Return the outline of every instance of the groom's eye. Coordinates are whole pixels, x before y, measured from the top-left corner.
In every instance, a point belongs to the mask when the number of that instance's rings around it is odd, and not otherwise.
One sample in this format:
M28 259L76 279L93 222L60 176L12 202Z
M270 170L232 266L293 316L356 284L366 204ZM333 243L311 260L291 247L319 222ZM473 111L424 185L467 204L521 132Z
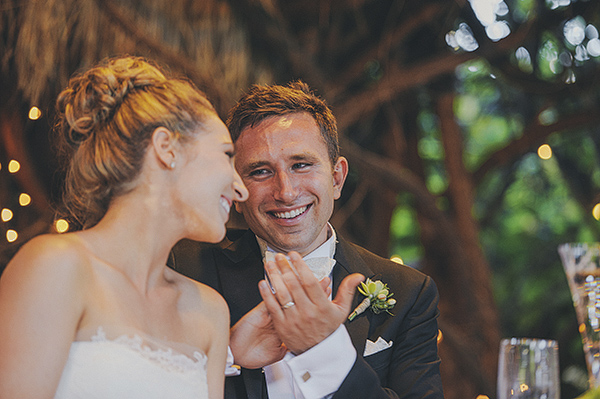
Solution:
M292 167L292 169L298 170L296 169L302 169L307 167L311 165L310 163L302 162L298 163L295 163Z
M258 169L251 171L249 174L249 176L254 177L264 176L268 174L268 170L266 169Z

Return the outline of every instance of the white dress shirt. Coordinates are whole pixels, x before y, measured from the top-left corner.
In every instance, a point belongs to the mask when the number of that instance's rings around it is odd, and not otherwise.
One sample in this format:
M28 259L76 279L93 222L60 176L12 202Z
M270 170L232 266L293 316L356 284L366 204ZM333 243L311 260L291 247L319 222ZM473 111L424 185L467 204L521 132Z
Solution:
M357 355L348 333L344 325L340 325L331 335L321 342L303 353L297 356L289 352L278 362L263 368L265 375L269 397L275 399L313 399L330 398L338 389L354 364ZM324 256L332 260L319 270L314 269L310 262L306 262L316 276L331 276L331 272L335 263L332 256L335 254L336 236L332 226L328 224L329 231L331 235L328 241L303 258L307 260ZM264 255L262 260L272 258L267 252L274 252L263 239L256 237Z

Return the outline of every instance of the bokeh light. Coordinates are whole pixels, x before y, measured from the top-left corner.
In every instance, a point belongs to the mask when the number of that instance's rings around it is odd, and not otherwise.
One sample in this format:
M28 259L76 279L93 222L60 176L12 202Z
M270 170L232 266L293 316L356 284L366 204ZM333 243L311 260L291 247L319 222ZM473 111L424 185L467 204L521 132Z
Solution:
M18 234L15 230L9 229L6 233L6 238L8 242L14 242L18 238Z
M600 56L600 39L596 38L592 39L590 39L586 47L587 50L589 55L596 57Z
M510 34L510 27L506 21L496 21L486 27L486 33L489 38L493 41L498 41L506 37Z
M19 162L15 160L11 160L8 165L8 171L11 173L15 173L19 171L20 169L20 164Z
M558 8L561 7L566 7L570 5L571 1L572 0L546 0L546 4L553 10Z
M458 30L455 33L455 38L458 46L466 51L471 52L475 50L480 47L472 32L471 28L465 23L461 23Z
M528 50L524 47L520 47L516 50L515 55L517 62L518 67L523 71L529 73L533 73L533 66L531 56Z
M19 204L22 206L28 206L31 202L31 196L25 193L21 193L19 197Z
M36 120L40 118L42 114L41 110L38 107L32 106L29 112L29 119L34 120Z
M568 43L574 46L577 46L581 44L585 38L586 34L585 33L586 26L585 21L581 16L579 16L567 21L564 26L563 31L564 36Z
M544 144L539 147L537 152L539 157L542 159L546 160L551 158L552 156L552 151L551 147L547 144Z
M586 47L580 44L576 47L575 52L575 59L580 62L584 61L589 60L589 56Z
M478 19L485 28L487 36L493 41L497 41L508 36L511 32L510 27L506 21L498 20L498 17L507 15L509 11L508 5L502 0L470 0L470 5Z
M403 259L398 255L394 255L389 259L392 261L399 264L404 264Z
M451 31L446 34L445 38L448 45L455 51L457 51L461 49L465 51L471 52L477 49L479 46L472 32L470 27L465 23L461 23L456 31Z
M3 208L1 212L0 213L0 217L3 222L5 222L10 221L13 217L13 213L11 210L7 208Z
M546 109L539 114L538 119L541 125L546 126L548 126L558 121L558 113L556 109L552 107Z
M592 211L592 213L593 217L597 220L600 220L600 203L599 203L595 205Z
M55 230L59 233L63 233L69 230L69 224L66 220L62 219L58 219L55 223Z

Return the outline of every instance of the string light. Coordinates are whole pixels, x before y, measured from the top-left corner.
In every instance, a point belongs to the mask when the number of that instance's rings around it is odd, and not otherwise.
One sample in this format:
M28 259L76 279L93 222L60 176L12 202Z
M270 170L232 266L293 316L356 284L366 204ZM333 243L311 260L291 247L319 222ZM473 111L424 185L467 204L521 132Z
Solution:
M15 230L9 229L6 233L6 238L8 242L13 242L18 238L18 234Z
M69 224L66 220L62 219L58 219L55 223L55 230L59 233L63 233L69 230Z
M537 152L539 157L542 159L546 160L551 158L552 156L552 151L551 147L547 144L544 144L539 147Z
M21 193L19 197L19 204L22 206L28 206L31 202L31 198L28 194L24 193Z
M403 265L404 263L401 257L397 255L393 255L390 259L392 261L396 263L401 264Z
M40 118L42 114L41 110L38 107L34 106L30 108L29 115L29 119L34 120L36 120Z
M4 208L0 213L0 216L3 222L6 222L11 220L13 216L13 212L9 209L8 208Z
M600 220L600 203L599 203L595 205L592 211L592 213L593 217L597 220Z
M15 160L11 160L8 165L8 170L10 173L14 173L18 172L20 168L20 164L19 162Z

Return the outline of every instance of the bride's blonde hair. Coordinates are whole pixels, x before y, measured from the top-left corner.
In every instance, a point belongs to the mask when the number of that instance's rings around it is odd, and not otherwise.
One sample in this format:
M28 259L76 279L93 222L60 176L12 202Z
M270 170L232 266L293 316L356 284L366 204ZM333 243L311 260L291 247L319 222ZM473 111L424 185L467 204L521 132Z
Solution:
M88 228L96 224L105 214L113 198L129 190L140 171L153 131L159 127L166 127L183 142L190 138L191 134L201 128L208 114L217 114L204 94L187 79L168 76L167 72L149 61L139 57L126 56L107 59L96 66L71 78L67 88L58 96L57 103L58 118L56 128L62 154L67 157L61 218L65 217L75 229Z

